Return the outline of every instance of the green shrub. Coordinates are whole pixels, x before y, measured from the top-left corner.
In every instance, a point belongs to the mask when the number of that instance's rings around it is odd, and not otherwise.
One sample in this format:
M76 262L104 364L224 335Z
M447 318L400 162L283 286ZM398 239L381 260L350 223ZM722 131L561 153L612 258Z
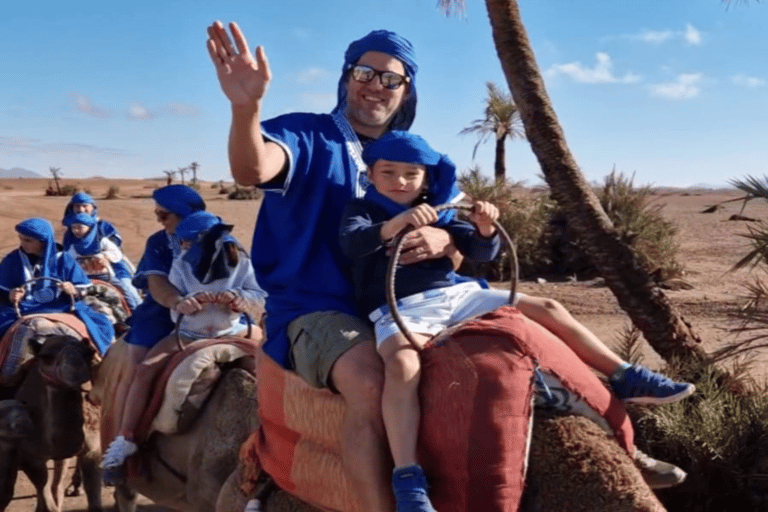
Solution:
M118 197L119 193L120 190L118 186L113 185L111 186L110 186L105 197L105 199L114 199Z
M529 276L539 272L546 263L543 259L545 255L542 251L541 240L545 225L553 206L548 194L534 192L524 189L520 183L506 182L497 182L480 174L479 168L472 168L467 173L459 176L460 188L469 196L468 200L481 200L493 203L500 211L499 222L509 234L515 245L521 276ZM508 254L506 250L494 264L480 264L466 261L459 273L490 279L509 279Z
M680 244L676 240L677 230L676 225L664 217L661 212L663 205L651 203L653 191L650 186L635 187L632 178L628 178L614 170L606 177L603 185L597 188L596 193L603 209L611 220L621 239L633 248L640 264L660 281L681 277L684 267L676 260ZM597 276L598 272L591 262L579 237L567 221L567 215L560 207L556 207L550 220L542 244L548 247L550 252L551 272L558 275L576 275L583 279Z
M688 473L686 481L679 486L659 492L659 497L668 510L678 512L707 512L768 510L768 397L763 389L759 389L746 376L744 367L730 376L720 371L713 362L693 367L671 369L667 372L696 384L696 393L683 401L656 407L631 407L630 412L636 423L636 444L640 449L658 459L676 464Z

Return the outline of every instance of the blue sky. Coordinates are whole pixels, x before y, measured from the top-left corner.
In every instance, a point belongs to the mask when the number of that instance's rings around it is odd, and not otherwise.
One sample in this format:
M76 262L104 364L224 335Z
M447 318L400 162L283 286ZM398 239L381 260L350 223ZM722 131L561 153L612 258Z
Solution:
M346 45L373 29L386 28L401 33L414 43L420 68L417 80L420 107L412 130L424 136L437 150L448 153L461 171L476 163L490 177L493 167L493 143L485 143L471 160L476 137L457 134L482 114L487 80L506 86L494 48L483 1L468 0L465 15L443 16L433 0L357 0L353 2L322 2L302 0L263 1L137 0L127 2L30 0L4 3L1 38L3 78L0 82L0 169L22 167L47 176L49 167L60 167L64 177L157 177L195 161L200 164L199 177L206 180L229 179L226 149L230 107L220 90L205 47L206 26L215 19L239 22L251 46L264 45L274 77L264 104L267 117L291 111L329 111L335 104L335 89ZM768 174L768 36L768 4L755 2L724 4L718 0L520 0L521 12L549 93L573 153L588 181L601 181L613 169L635 177L635 184L664 186L723 185L731 179ZM540 183L538 165L526 141L509 141L507 159L508 177L533 185Z

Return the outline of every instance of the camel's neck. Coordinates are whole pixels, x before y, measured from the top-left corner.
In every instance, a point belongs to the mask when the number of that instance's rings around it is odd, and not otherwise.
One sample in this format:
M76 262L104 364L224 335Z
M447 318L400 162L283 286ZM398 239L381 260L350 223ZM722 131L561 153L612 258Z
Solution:
M17 399L24 401L28 406L34 426L34 438L51 458L64 458L72 456L80 450L84 439L83 426L82 394L80 390L71 389L52 385L44 379L36 367L32 367L17 392Z

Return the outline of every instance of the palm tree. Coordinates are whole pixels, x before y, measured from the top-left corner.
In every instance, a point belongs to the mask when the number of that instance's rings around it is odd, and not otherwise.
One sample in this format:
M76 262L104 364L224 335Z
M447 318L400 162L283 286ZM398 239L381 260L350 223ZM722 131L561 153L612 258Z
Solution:
M185 175L186 173L189 169L186 167L179 167L178 170L178 172L180 176L182 185L185 185Z
M49 167L49 170L55 182L56 187L57 191L57 195L61 196L62 194L61 188L60 186L61 168L53 167Z
M494 82L487 82L487 96L485 100L484 118L473 120L470 126L461 130L460 135L473 134L478 134L478 141L474 147L473 154L473 160L481 143L485 143L492 134L495 138L495 159L494 166L496 182L502 182L505 178L505 147L506 139L524 138L525 136L519 112L510 94L503 91Z
M171 185L176 174L176 171L169 170L165 170L163 171L166 175L166 177L167 185Z
M189 165L188 169L191 170L192 174L192 184L196 184L197 182L197 169L199 168L199 164L197 162L193 162Z
M646 269L640 265L631 247L624 243L603 210L596 195L585 179L567 145L565 137L549 98L523 23L517 0L486 0L486 6L491 24L493 39L502 68L513 99L519 110L528 140L538 160L553 197L567 215L576 233L582 238L588 254L622 307L653 348L664 360L676 357L700 359L706 357L700 346L700 339L672 305ZM449 14L454 5L463 10L463 0L439 0L439 5Z

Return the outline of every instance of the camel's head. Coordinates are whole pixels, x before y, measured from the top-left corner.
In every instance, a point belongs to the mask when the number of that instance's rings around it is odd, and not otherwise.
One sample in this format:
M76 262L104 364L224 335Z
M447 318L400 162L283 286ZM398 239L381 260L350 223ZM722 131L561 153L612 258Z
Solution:
M56 334L34 337L29 340L30 347L35 358L38 362L38 368L47 384L62 388L78 389L91 379L91 363L95 352L87 339L81 339L68 335Z
M4 400L0 400L0 440L7 440L11 441L21 439L30 435L33 428L33 424L27 407L20 401L13 399L8 399Z

